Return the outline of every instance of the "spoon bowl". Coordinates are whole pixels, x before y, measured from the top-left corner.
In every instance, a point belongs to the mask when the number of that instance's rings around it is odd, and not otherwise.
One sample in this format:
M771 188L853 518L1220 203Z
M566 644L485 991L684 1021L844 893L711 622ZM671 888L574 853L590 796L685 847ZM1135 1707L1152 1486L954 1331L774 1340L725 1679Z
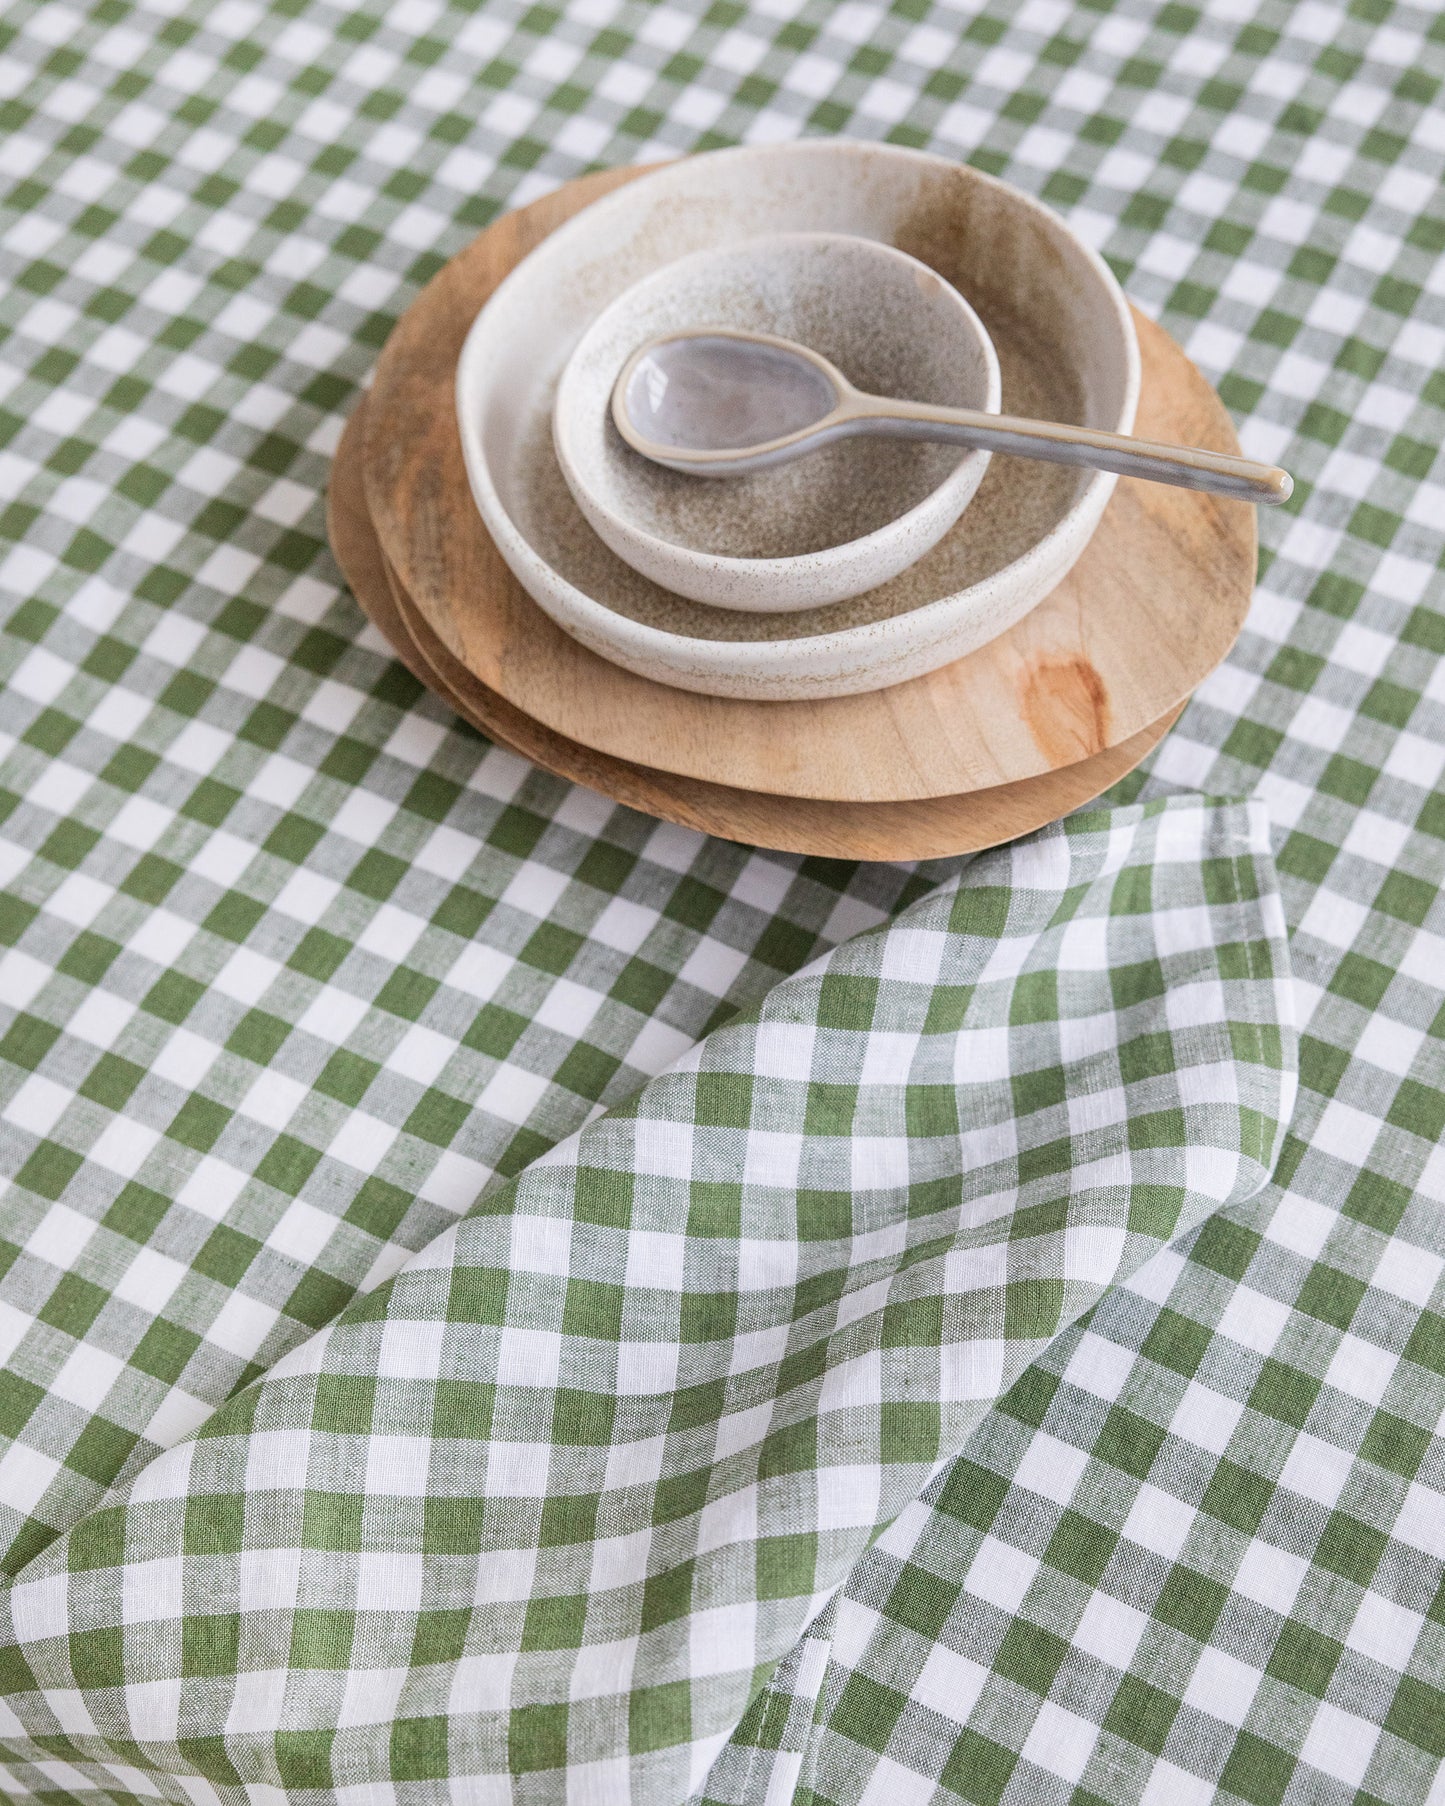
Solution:
M953 445L840 442L782 472L701 485L635 453L620 435L611 410L619 370L632 366L638 407L663 436L682 431L699 406L722 434L752 439L768 421L800 428L832 408L835 367L861 383L950 405L997 410L1002 379L992 342L970 305L934 271L891 245L842 234L784 232L698 252L664 267L618 297L584 332L562 373L552 410L553 446L568 489L592 530L617 557L676 596L747 613L784 613L828 605L870 591L906 570L934 547L964 512L984 474L989 454ZM701 350L684 373L667 371L665 345L673 340ZM728 358L742 352L760 383L730 380ZM644 365L632 356L641 344L660 349L662 361ZM798 357L788 336L797 333L820 349ZM705 327L701 341L678 336Z

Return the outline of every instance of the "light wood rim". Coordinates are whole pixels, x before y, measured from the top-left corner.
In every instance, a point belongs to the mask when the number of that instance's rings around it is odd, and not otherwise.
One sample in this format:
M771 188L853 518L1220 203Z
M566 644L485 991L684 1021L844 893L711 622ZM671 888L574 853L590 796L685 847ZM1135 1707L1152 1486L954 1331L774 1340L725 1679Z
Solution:
M600 754L531 720L460 665L438 639L387 564L367 510L361 463L364 399L351 415L336 453L327 498L328 529L334 553L363 610L418 680L490 738L563 778L578 782L634 809L709 834L788 852L849 859L912 860L972 852L1017 837L1082 805L1127 773L1156 744L1178 713L1178 709L1125 744L1043 777L959 796L892 804L831 802L779 797L672 775Z

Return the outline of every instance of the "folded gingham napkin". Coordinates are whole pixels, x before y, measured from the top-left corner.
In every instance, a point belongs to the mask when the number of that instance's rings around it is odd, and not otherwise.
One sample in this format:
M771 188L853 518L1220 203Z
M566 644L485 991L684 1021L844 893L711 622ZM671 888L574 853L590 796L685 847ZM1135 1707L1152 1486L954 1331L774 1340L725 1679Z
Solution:
M1296 1054L1284 927L1261 807L1181 799L1081 815L972 863L889 925L836 949L505 1185L33 1560L2 1596L0 1759L58 1784L199 1802L269 1800L275 1789L345 1801L682 1801L703 1786L750 1701L817 1619L870 1542L963 1446L989 1407L1051 1339L1162 1244L1266 1183L1294 1100Z

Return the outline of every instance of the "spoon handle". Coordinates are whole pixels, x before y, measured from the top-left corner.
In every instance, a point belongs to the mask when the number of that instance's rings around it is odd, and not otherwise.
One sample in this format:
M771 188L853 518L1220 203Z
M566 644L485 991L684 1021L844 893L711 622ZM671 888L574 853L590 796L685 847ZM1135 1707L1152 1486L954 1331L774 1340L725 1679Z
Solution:
M1294 487L1290 475L1282 469L1251 460L1192 447L1165 444L1084 427L906 401L856 393L842 411L851 419L853 431L940 441L1040 460L1085 467L1260 503L1278 504L1287 501Z

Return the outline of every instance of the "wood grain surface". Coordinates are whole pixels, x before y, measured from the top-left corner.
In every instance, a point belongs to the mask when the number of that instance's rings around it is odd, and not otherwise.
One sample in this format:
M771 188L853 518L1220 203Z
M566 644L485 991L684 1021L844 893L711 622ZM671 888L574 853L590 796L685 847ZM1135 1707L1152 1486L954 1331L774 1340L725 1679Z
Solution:
M368 508L388 563L435 640L485 688L568 741L637 765L747 791L823 800L889 803L953 795L1041 776L1130 741L1179 705L1233 644L1248 608L1256 567L1256 520L1250 505L1122 479L1095 537L1068 579L998 641L935 673L873 694L809 702L747 702L690 694L627 673L572 641L523 591L492 544L470 495L455 420L453 385L458 350L475 314L498 281L557 224L639 171L617 170L580 179L495 223L436 276L399 322L381 356L366 415L363 466ZM1167 333L1138 318L1144 376L1139 433L1236 452L1239 444L1219 397Z
M365 400L353 411L336 454L326 500L332 549L361 606L415 676L486 735L552 772L649 814L727 839L798 853L875 860L921 859L975 851L1017 837L1087 802L1133 767L1154 746L1178 713L1177 709L1126 743L1044 776L962 795L900 803L844 803L780 797L668 774L602 754L536 723L472 675L441 643L387 564L368 513L361 469Z

